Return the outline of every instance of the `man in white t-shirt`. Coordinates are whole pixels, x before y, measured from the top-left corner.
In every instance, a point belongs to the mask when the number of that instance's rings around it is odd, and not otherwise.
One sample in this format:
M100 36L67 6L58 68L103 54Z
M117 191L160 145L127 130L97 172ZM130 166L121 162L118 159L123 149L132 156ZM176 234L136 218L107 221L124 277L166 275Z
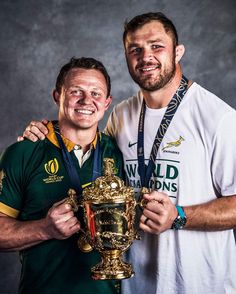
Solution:
M147 202L140 219L140 227L142 231L142 239L134 242L126 257L134 266L136 277L122 282L123 294L155 293L162 294L236 294L236 248L233 231L236 226L236 133L232 130L236 124L236 112L224 102L194 82L189 81L184 77L179 63L184 53L184 46L178 43L178 35L172 22L163 13L148 13L135 17L126 24L123 38L127 63L131 77L140 87L138 94L124 101L115 107L108 121L106 132L115 138L123 154L128 182ZM33 138L32 130L37 136L42 138L46 132L45 128L37 122L33 122L33 129L30 125L24 135ZM42 130L43 134L38 133L37 126ZM140 193L142 186L147 188Z
M143 196L149 201L141 217L140 227L143 231L142 240L135 242L129 253L129 260L135 265L136 277L123 283L124 293L142 293L146 291L159 294L236 293L236 247L232 228L236 227L236 133L231 131L236 122L236 113L230 106L197 84L188 81L187 90L160 144L155 161L154 169L148 183L148 188L157 190ZM141 148L139 134L143 135L144 146L145 170L147 168L154 140L167 106L178 89L182 78L182 71L179 63L184 53L184 46L179 44L176 30L171 21L159 13L150 13L134 17L126 26L123 37L128 68L133 79L140 87L139 93L115 107L108 121L106 131L115 138L123 154L128 183L139 191L142 186L137 149ZM139 122L143 99L146 106L144 126ZM165 130L164 125L161 132Z

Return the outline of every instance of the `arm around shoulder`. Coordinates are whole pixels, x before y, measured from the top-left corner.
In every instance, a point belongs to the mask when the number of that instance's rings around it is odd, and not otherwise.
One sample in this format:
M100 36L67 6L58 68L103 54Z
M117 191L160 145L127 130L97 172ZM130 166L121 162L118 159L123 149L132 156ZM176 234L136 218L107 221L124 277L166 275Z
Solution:
M45 139L48 132L47 126L48 120L44 119L41 121L31 121L30 123L25 129L22 135L20 136L18 136L17 141L23 141L25 137L31 141L35 142L38 140L43 140Z

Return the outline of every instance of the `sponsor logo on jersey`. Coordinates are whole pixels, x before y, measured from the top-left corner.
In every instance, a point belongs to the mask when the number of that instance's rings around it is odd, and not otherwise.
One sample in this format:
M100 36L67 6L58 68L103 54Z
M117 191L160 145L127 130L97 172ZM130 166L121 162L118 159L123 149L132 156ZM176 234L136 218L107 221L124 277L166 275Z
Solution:
M166 143L166 144L162 149L162 151L166 151L164 150L175 147L179 147L184 139L182 136L179 136L179 139L175 141Z
M6 176L6 175L2 169L0 172L0 194L2 192L3 186L3 180Z
M135 145L138 143L136 142L132 143L130 142L129 141L128 147L130 148Z
M57 159L55 158L51 160L49 160L45 165L44 163L44 168L47 174L49 174L49 177L42 180L46 183L50 183L61 182L64 177L65 176L58 176L57 174L59 170L59 164Z

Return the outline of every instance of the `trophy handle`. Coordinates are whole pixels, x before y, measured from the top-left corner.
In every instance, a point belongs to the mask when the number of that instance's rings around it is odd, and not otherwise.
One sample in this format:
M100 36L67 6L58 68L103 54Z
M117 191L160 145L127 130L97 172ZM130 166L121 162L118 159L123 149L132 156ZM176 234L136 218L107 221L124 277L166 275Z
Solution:
M142 187L140 194L140 196L138 200L135 200L135 206L137 206L142 212L143 210L143 208L144 210L149 201L143 198L143 194L147 194L151 193L152 190L150 188ZM138 240L142 240L141 239L140 233L139 235L140 230L141 229L137 228L135 233L134 235L134 239Z
M66 198L65 203L70 204L74 213L78 211L79 207L81 207L83 206L79 204L77 198L76 191L73 189L69 189L67 194L68 196L68 198Z
M151 193L152 189L150 188L142 187L139 200L137 202L136 200L136 205L137 205L143 210L146 206L149 201L143 198L143 194L147 194Z
M80 234L80 235L78 239L77 244L80 250L85 253L90 252L94 249L92 247L87 240L87 235L84 229L81 227L79 232L77 233ZM78 211L79 207L83 207L81 203L80 205L77 199L76 191L73 189L69 189L68 194L68 198L64 202L70 204L74 213Z

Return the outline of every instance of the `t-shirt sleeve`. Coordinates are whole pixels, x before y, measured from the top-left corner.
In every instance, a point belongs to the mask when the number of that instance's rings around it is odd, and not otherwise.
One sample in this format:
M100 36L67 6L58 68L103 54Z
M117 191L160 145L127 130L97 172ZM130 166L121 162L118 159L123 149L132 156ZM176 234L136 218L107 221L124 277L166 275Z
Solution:
M12 217L17 218L21 209L23 200L23 175L22 177L23 163L21 157L17 149L18 149L16 143L8 148L6 150L1 156L0 163L0 212Z
M116 128L118 125L118 123L116 113L116 109L114 106L114 108L110 115L109 115L107 123L105 128L104 131L105 134L113 138L117 137L116 136Z
M223 117L219 123L217 128L215 137L213 139L213 147L214 145L212 160L212 175L213 181L217 191L223 196L236 195L236 132L234 131L236 123L236 111L232 110Z

